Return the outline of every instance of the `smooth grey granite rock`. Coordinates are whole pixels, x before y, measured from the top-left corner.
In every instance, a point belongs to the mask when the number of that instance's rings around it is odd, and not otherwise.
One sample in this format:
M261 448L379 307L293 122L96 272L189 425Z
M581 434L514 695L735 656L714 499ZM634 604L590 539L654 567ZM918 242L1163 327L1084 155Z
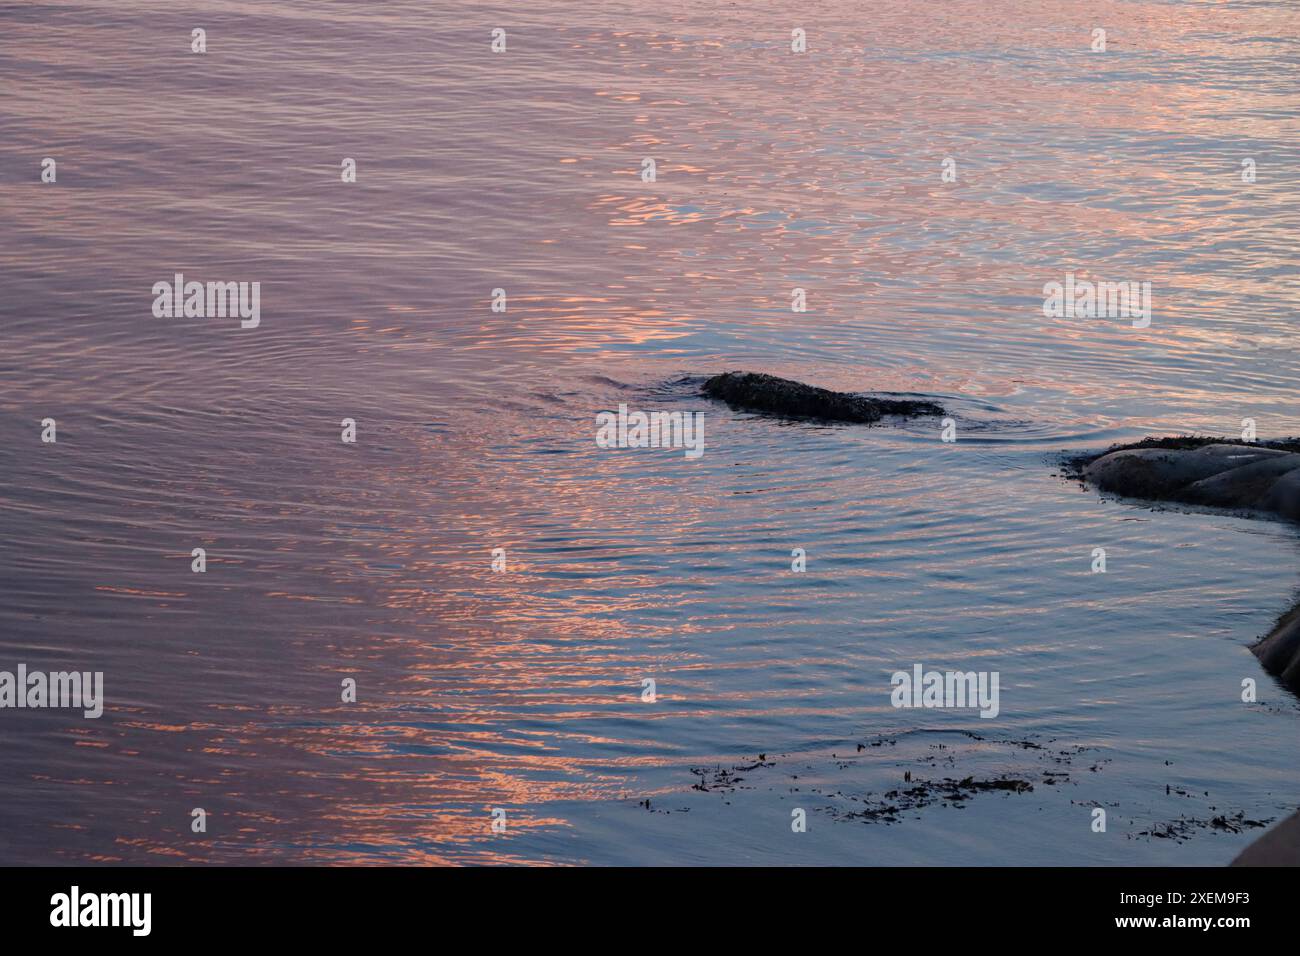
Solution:
M1278 478L1261 500L1262 510L1274 512L1290 520L1300 522L1300 469L1290 472Z
M1250 462L1242 461L1219 473L1192 483L1186 489L1189 501L1215 507L1263 510L1272 488L1279 479L1300 468L1300 454L1275 454Z
M1300 692L1300 604L1281 617L1274 627L1252 650L1267 670L1279 676L1287 685Z
M1136 446L1112 450L1084 465L1083 476L1105 492L1131 497L1255 511L1274 511L1288 519L1300 513L1300 455L1288 447L1274 447L1217 442L1187 447Z
M1273 467L1274 460L1296 458L1298 463L1290 467L1300 467L1300 457L1281 450L1229 444L1207 444L1196 448L1182 449L1141 447L1120 449L1103 455L1084 467L1084 476L1104 491L1132 497L1206 504L1204 499L1217 497L1221 501L1229 501L1224 484L1206 486L1207 479L1221 479L1242 469L1258 465ZM1268 488L1254 489L1248 500L1243 496L1238 503L1218 505L1228 507L1252 507ZM1268 483L1281 476L1274 472Z

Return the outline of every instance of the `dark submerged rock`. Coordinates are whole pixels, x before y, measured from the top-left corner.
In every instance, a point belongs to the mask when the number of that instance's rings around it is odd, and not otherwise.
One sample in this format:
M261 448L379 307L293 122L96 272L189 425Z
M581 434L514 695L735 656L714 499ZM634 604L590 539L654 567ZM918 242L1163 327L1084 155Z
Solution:
M870 397L849 393L837 392L761 373L736 371L719 374L707 380L702 387L702 394L725 402L734 407L775 416L870 424L878 421L885 415L915 416L944 414L944 409L936 403L927 401Z

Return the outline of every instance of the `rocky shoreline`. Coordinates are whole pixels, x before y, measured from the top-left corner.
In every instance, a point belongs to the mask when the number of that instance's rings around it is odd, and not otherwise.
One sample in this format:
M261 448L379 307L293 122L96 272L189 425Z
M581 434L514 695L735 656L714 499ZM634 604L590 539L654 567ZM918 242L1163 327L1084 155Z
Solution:
M1137 442L1112 446L1103 452L1066 459L1066 475L1089 484L1105 493L1145 501L1217 508L1300 523L1300 438L1250 442L1202 436L1149 437ZM833 391L762 373L735 371L712 376L703 383L701 393L737 409L783 418L873 425L886 416L912 417L945 415L944 407L927 400L885 398ZM1271 630L1251 649L1267 671L1300 696L1300 607L1299 603L1281 616ZM1250 845L1232 865L1296 865L1300 860L1300 815L1299 811ZM982 788L1013 789L1001 782L984 787L967 787L968 781L944 781L936 786L951 799ZM905 791L920 800L920 791Z
M1076 476L1107 493L1137 499L1225 509L1300 523L1300 440L1294 439L1248 443L1193 436L1147 439L1140 442L1113 447L1098 455L1071 460ZM1300 603L1279 617L1273 628L1251 649L1266 670L1300 695Z
M1300 522L1300 440L1292 439L1248 443L1193 436L1154 438L1112 448L1099 455L1071 460L1077 476L1105 492L1136 499L1229 509L1255 515ZM1252 650L1265 669L1295 693L1300 694L1300 602L1283 614ZM1294 866L1300 863L1300 810L1257 839L1231 863L1235 866Z

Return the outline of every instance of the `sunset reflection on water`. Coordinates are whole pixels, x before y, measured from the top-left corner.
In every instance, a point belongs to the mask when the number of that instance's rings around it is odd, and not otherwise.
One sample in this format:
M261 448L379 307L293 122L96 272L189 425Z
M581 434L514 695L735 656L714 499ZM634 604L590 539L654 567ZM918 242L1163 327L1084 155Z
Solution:
M213 54L189 57L187 17L146 4L13 6L0 13L8 107L0 123L4 356L0 363L1 665L103 670L108 704L97 722L56 711L0 711L4 862L213 863L1226 863L1250 836L1212 833L1183 842L1091 841L1075 815L1083 800L1121 804L1133 830L1199 808L1153 797L1172 774L1257 817L1275 817L1296 793L1297 705L1260 672L1244 646L1267 628L1297 583L1293 531L1217 515L1157 514L1087 493L1055 476L1055 454L1163 432L1234 434L1249 416L1264 436L1297 433L1296 13L1287 3L988 4L835 3L801 12L810 52L792 56L788 10L541 2L511 13L509 57L487 53L487 12L412 2L212 6ZM759 420L698 396L704 375L746 367L841 389L927 394L952 411L960 440L940 444L932 419L854 428ZM829 808L895 786L904 769L1023 771L1027 739L1086 751L1091 765L1060 785L880 827L839 820ZM892 709L889 673L915 663L1000 670L1006 699L997 723ZM151 318L149 287L172 273L262 282L262 325ZM1153 324L1043 318L1041 288L1066 274L1153 283ZM595 414L618 407L705 412L705 454L596 448ZM1248 711L1218 689L1257 677L1267 706ZM1117 557L1103 583L1087 569L1099 541ZM814 825L792 845L788 819L805 806ZM38 182L44 155L59 157L58 185ZM58 444L38 444L45 416L59 419ZM342 156L358 157L358 182L339 183ZM1088 52L1092 26L1108 29L1108 53ZM342 418L358 422L355 446L338 441ZM191 548L207 549L207 572L190 573ZM808 573L791 573L791 549L807 549ZM791 289L807 290L808 312L791 312ZM939 179L946 156L957 158L957 183ZM1257 161L1257 182L1240 181L1242 158ZM193 808L207 810L207 833L191 832Z

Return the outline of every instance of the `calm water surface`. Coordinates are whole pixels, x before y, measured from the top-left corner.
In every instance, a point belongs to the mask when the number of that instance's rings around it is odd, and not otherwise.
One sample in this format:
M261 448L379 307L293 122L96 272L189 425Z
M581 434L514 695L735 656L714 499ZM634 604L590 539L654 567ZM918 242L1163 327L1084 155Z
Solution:
M1193 826L1178 840L1144 835L1182 818L1278 819L1300 793L1300 710L1246 649L1293 597L1300 565L1294 529L1225 515L1151 512L1057 478L1057 456L1157 432L1235 433L1250 416L1263 436L1297 433L1300 11L1295 3L829 2L798 7L689 4L196 3L117 2L0 5L0 321L0 668L103 670L107 710L97 722L57 710L0 711L0 860L7 862L325 862L1221 864L1257 834ZM693 395L700 375L752 368L839 388L932 394L952 409L960 440L944 445L933 419L869 428L780 423L736 413ZM999 718L890 707L890 673L917 664L1001 673ZM1153 283L1152 324L1042 317L1042 285L1067 273ZM597 449L593 416L623 402L644 410L704 410L706 453ZM151 285L173 276L262 282L262 324L152 317ZM849 816L911 771L920 778L1018 775L1036 789L921 809L888 826ZM789 52L791 28L807 29L809 53ZM58 183L39 183L44 156L58 159ZM208 54L189 53L193 27L207 29ZM42 418L58 420L58 444L39 442ZM1111 814L1106 835L1089 831L1094 806ZM492 807L507 809L507 834L489 832ZM342 157L357 159L358 183L340 183ZM1259 704L1239 701L1245 677L1259 681ZM193 807L209 812L207 834L189 832ZM340 702L341 678L357 679L358 703ZM507 54L489 52L492 28L507 29ZM1107 548L1108 574L1090 573L1094 547ZM358 422L357 444L338 441L343 417ZM791 288L807 289L809 311L790 312ZM791 549L807 550L807 574L790 573ZM808 833L790 832L793 808L808 810ZM202 546L208 572L190 573L190 549ZM656 158L658 182L640 181L642 158ZM1107 29L1108 51L1089 51L1094 27ZM957 159L958 182L940 181L945 156Z

